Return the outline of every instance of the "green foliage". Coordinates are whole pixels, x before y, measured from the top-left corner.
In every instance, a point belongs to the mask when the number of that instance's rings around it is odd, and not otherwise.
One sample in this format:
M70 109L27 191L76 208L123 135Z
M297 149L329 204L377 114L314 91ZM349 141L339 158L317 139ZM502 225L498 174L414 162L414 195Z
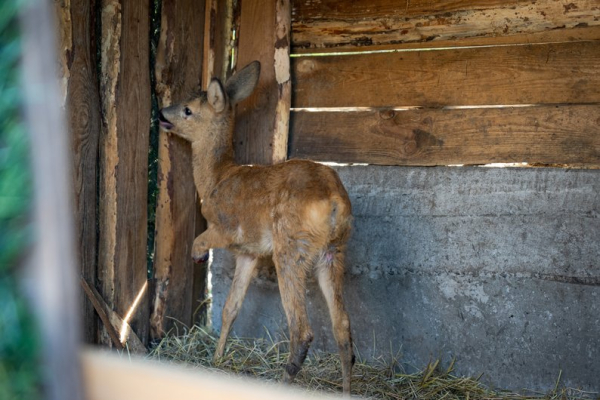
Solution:
M35 323L23 299L18 296L15 289L14 279L4 277L0 282L0 330L1 334L0 339L0 399L12 400L23 399L33 400L39 398L39 389L40 375L38 369L38 359L39 343Z
M28 213L31 195L31 173L29 169L28 157L29 145L26 132L20 119L20 95L18 65L21 50L19 40L17 13L22 0L4 0L0 5L0 399L12 400L21 399L31 400L39 398L40 374L38 368L38 357L39 345L35 323L19 290L16 267L21 263L31 236L28 224Z
M0 8L0 225L0 274L7 273L9 267L15 260L24 244L27 234L24 225L24 214L27 209L30 192L30 184L27 160L28 145L24 129L19 118L20 96L18 82L18 63L20 52L16 19L17 5L14 1L3 2Z

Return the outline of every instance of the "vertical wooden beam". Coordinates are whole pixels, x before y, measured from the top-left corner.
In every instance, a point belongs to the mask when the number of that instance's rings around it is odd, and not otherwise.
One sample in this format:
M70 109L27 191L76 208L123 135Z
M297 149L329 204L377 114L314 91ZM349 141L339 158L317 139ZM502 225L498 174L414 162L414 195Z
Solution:
M211 79L215 77L225 81L230 71L229 65L230 39L232 24L232 0L206 0L205 24L204 45L204 55L202 75L202 84L203 90L206 90Z
M96 282L97 234L96 224L97 212L97 179L98 147L101 125L100 104L96 65L96 47L94 31L95 0L62 0L57 2L60 38L59 47L60 68L63 100L68 116L67 120L71 136L71 148L73 156L74 207L76 250L82 277L93 286ZM84 293L80 292L84 340L88 343L96 342L97 320L93 306Z
M46 400L78 400L83 398L79 361L77 351L80 343L79 320L75 277L76 271L74 251L72 192L70 172L69 141L63 115L60 111L61 98L56 79L56 28L51 2L38 0L26 2L21 10L22 44L22 73L25 92L23 106L32 149L31 155L34 186L33 222L36 232L32 254L24 273L29 296L38 320L43 348L40 371L43 371L44 384L43 393Z
M289 122L291 102L290 54L291 40L290 41L291 21L291 7L290 0L276 0L276 19L274 49L274 60L275 76L278 88L273 135L273 140L272 163L284 162L287 158L289 129Z
M289 108L291 96L289 72L289 38L291 15L290 0L274 0L270 1L244 0L241 5L241 19L239 37L237 66L241 68L253 60L261 61L261 75L256 91L248 98L237 106L237 118L234 144L237 161L243 163L268 164L285 160L287 151L287 141L289 114Z
M231 40L233 5L231 0L206 0L204 35L204 52L202 72L202 89L206 90L212 78L216 77L225 82L232 71L229 60L231 49ZM206 264L195 266L192 293L192 323L201 325L206 323L207 312L208 308L206 300L207 298L208 268ZM206 223L198 206L196 217L196 236L206 229Z
M172 326L175 320L191 326L193 309L192 292L194 272L194 265L190 254L196 228L197 201L191 166L191 149L188 143L177 137L161 132L159 138L159 165L158 180L159 192L156 216L156 224L154 272L156 283L151 321L151 337L158 340ZM205 2L194 0L163 1L162 10L160 39L156 60L156 89L160 107L164 107L184 100L201 87L205 13Z
M100 214L100 234L98 274L102 294L108 305L130 325L144 343L147 339L149 326L149 311L145 300L147 283L146 244L147 230L147 163L149 140L150 116L149 41L149 1L102 0L101 79L103 126L101 141ZM111 343L104 332L101 338L104 343Z

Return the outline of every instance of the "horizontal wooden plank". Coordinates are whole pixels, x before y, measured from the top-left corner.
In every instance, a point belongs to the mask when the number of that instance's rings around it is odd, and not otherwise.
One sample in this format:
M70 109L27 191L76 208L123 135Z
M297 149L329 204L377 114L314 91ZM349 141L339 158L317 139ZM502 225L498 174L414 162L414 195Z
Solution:
M453 109L394 111L335 112L293 112L291 122L290 158L307 158L319 161L389 165L421 165L425 166L463 164L512 163L573 164L592 166L600 166L600 105L571 105L566 106L511 107L507 108Z
M539 44L564 43L570 42L593 41L600 40L600 26L581 26L569 29L555 29L527 34L512 35L506 36L489 36L467 37L450 40L442 40L419 42L408 42L389 44L375 44L371 45L367 48L352 46L331 47L321 48L309 48L293 47L293 57L300 57L304 55L325 55L335 53L358 53L367 51L371 52L394 51L415 51L423 49L431 50L448 48L465 47L488 47L510 45Z
M295 2L293 13L293 48L314 48L368 46L385 44L453 40L472 37L493 37L535 33L555 29L572 28L578 26L600 26L600 7L597 0L583 0L570 3L552 0L503 1L497 0L486 0L464 1L444 0L436 2L422 0L402 2L383 0L368 2L321 0L323 1Z
M449 49L433 51L395 52L330 56L307 56L293 59L292 68L294 80L293 108L349 107L380 107L419 106L432 107L466 105L501 105L555 103L583 103L600 102L600 41L570 43Z
M376 18L393 16L406 18L424 15L437 14L460 11L489 9L505 7L515 8L521 6L537 3L531 0L517 0L509 2L505 0L412 0L403 2L396 0L373 0L367 1L345 0L323 0L301 1L293 1L293 21L308 21L328 19L347 20L359 20L369 18Z

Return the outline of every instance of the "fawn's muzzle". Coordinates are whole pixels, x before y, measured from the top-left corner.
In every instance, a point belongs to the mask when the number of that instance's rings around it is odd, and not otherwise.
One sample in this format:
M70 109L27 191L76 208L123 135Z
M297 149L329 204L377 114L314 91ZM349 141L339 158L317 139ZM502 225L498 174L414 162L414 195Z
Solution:
M159 126L165 130L169 131L170 130L174 128L174 125L164 117L164 116L161 110L158 117L159 125Z

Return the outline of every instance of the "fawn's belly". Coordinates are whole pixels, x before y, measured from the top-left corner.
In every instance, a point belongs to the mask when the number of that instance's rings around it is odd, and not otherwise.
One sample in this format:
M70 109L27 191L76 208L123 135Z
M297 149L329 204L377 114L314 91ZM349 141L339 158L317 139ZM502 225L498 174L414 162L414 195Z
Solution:
M243 227L239 226L233 236L232 244L228 247L232 252L240 254L248 254L261 257L268 256L273 254L273 236L271 230L268 229L264 229L259 232L248 232L244 231Z

